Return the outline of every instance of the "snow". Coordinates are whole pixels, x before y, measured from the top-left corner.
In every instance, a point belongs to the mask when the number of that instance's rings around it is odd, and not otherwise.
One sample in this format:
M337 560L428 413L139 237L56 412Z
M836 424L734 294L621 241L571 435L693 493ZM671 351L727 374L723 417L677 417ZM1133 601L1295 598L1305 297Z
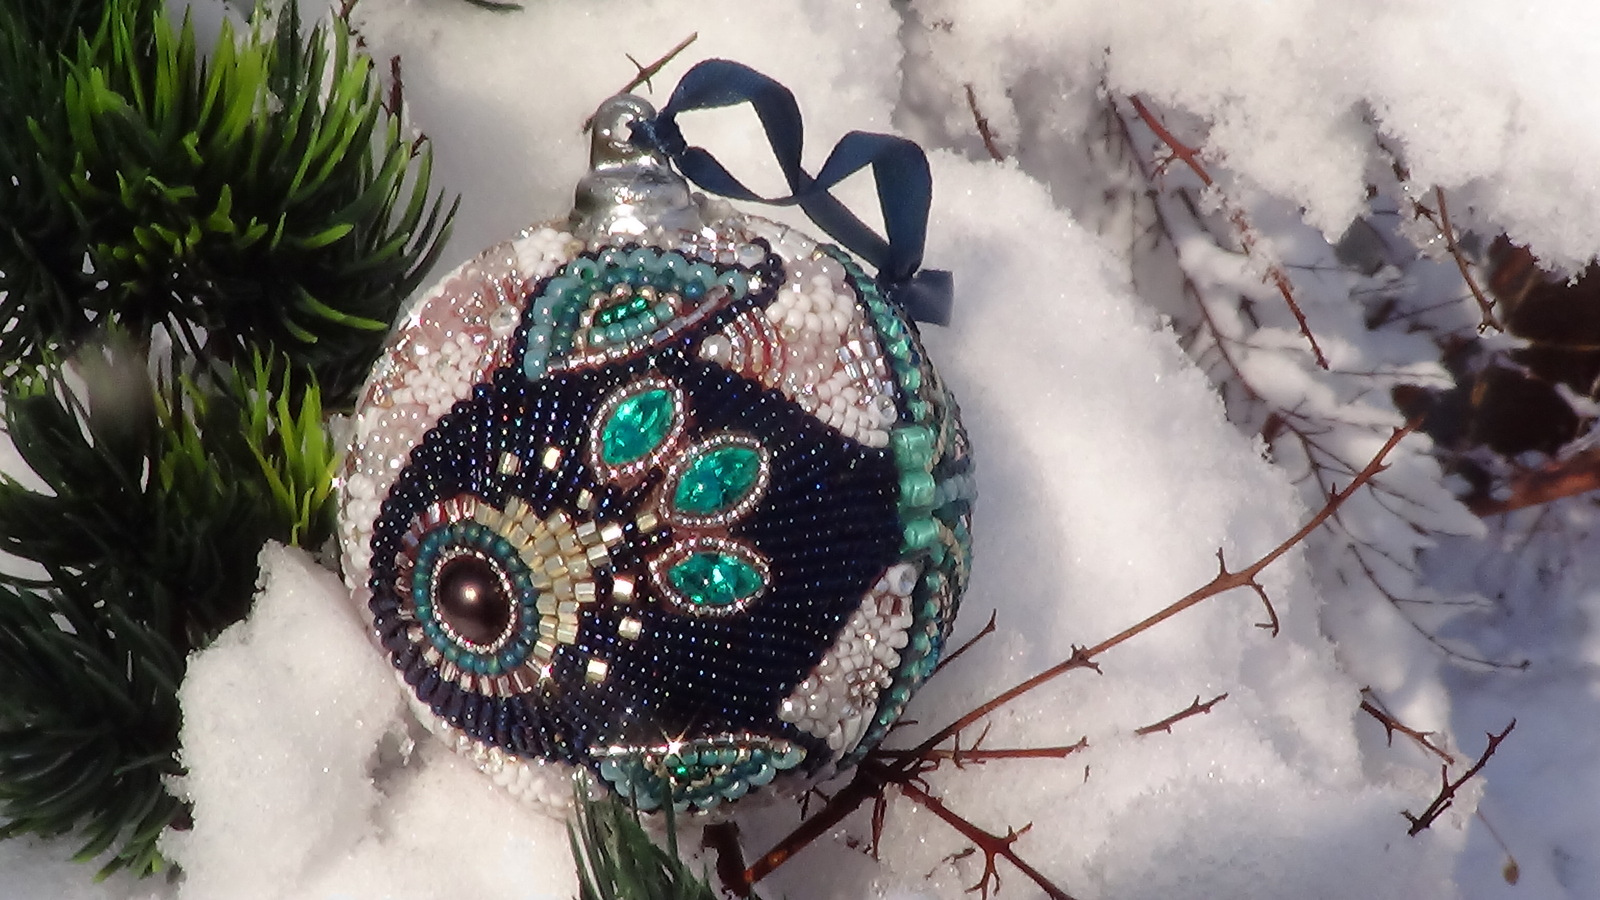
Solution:
M976 566L957 634L974 634L994 608L999 629L921 691L896 742L907 746L999 690L1112 635L1208 582L1222 557L1238 568L1291 534L1346 471L1307 477L1330 458L1359 468L1400 420L1387 396L1392 385L1448 382L1427 336L1396 328L1371 332L1353 296L1394 281L1461 294L1447 258L1356 277L1331 245L1368 206L1369 182L1389 191L1380 244L1411 233L1404 204L1441 185L1460 229L1507 230L1555 265L1580 266L1600 244L1597 112L1600 15L1586 4L1339 0L1149 3L918 0L914 6L735 0L540 0L515 13L486 13L457 0L360 0L356 19L375 58L400 55L410 122L434 140L437 182L464 197L442 272L531 222L564 216L587 153L581 122L612 89L692 32L699 39L654 79L657 102L695 59L739 58L790 86L805 112L811 168L846 130L905 130L930 146L937 192L926 260L955 274L959 297L953 327L926 331L930 351L961 402L980 467ZM1001 760L931 773L927 788L982 829L1022 831L1015 851L1075 897L1549 898L1599 896L1600 676L1593 550L1570 537L1593 531L1593 507L1573 500L1483 525L1449 495L1420 435L1397 449L1384 496L1358 495L1332 531L1262 573L1282 633L1256 628L1266 609L1249 590L1215 597L1103 655L1101 673L1074 671L992 715L984 747L1088 746L1062 759ZM91 882L63 845L0 841L0 896L183 898L571 897L575 888L562 825L521 807L411 723L391 675L332 576L298 552L266 547L256 613L192 659L183 689L185 778L176 787L195 802L195 828L164 845L186 872L177 883ZM1254 297L1255 323L1234 307L1210 308L1234 343L1198 340L1173 268L1131 247L1148 220L1105 198L1106 183L1138 176L1093 140L1108 98L1140 94L1204 151L1224 195L1252 220L1267 249L1252 258L1220 251L1204 220L1171 219L1177 254L1203 294ZM899 796L891 798L876 861L857 848L870 832L861 812L760 885L765 896L957 898L982 875L982 855L932 814ZM1402 811L1421 812L1439 788L1438 760L1359 711L1364 686L1404 723L1438 733L1460 772L1513 717L1517 730L1434 827L1410 838ZM747 111L686 116L684 130L760 191L779 193L770 158ZM1239 393L1245 381L1269 404L1345 422L1317 444L1259 438L1266 408ZM1285 261L1333 372L1316 371L1280 297L1261 283L1263 259ZM776 801L739 812L747 854L762 852L798 821L794 805ZM1010 159L991 162L977 138L966 86ZM1143 737L1136 730L1224 692L1212 711ZM1039 896L1023 875L1001 861L1002 897ZM1477 312L1468 299L1431 315L1470 332ZM1239 379L1218 392L1219 347L1230 348ZM1396 185L1383 146L1402 152L1411 181ZM872 208L868 185L840 192L856 210ZM1528 663L1527 669L1468 664L1466 657ZM792 211L758 211L809 229ZM1383 591L1433 603L1387 603Z

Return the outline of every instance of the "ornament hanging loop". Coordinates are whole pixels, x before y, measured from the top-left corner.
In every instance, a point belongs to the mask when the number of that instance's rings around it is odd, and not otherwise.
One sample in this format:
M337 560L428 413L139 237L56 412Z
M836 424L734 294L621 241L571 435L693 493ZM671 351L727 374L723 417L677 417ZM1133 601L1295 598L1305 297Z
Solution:
M630 94L619 94L605 101L595 113L591 143L590 171L578 182L570 222L575 232L588 238L617 234L641 235L654 228L697 230L703 225L687 181L675 171L663 150L634 142L632 136L638 125L652 121L658 113L646 100Z
M877 269L879 283L892 300L916 320L948 325L954 287L949 272L920 270L933 184L926 156L916 143L896 136L856 131L846 135L836 146L815 178L800 165L804 130L799 108L792 92L778 82L742 64L719 58L699 62L682 78L663 110L635 123L632 143L670 159L685 178L704 190L730 198L781 206L799 206L822 230ZM676 121L679 113L748 104L755 112L790 190L788 197L769 198L758 195L733 176L708 150L687 144ZM872 170L887 234L879 236L830 193L832 187L863 168Z

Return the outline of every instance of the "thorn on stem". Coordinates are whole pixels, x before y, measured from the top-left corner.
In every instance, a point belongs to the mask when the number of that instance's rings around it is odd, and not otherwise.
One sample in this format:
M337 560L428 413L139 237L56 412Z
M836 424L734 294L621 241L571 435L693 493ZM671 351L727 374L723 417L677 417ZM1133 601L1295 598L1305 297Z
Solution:
M1447 764L1454 764L1455 758L1430 740L1435 732L1418 730L1404 724L1384 709L1370 688L1363 688L1360 708L1380 723L1385 728L1387 744L1391 747L1396 733L1403 734L1423 748L1439 757Z
M997 620L997 610L992 609L988 622L974 635L953 652L943 657L937 664L934 670L934 675L943 669L986 637L995 632Z
M1490 330L1504 331L1504 328L1495 315L1493 302L1487 296L1472 275L1470 265L1458 243L1449 214L1446 198L1442 187L1435 186L1434 192L1438 207L1438 219L1436 223L1446 242L1448 251L1454 260L1463 278L1479 307L1481 319L1478 329L1480 333Z
M1178 722L1198 715L1207 714L1219 703L1228 698L1229 694L1225 692L1202 703L1198 694L1188 707L1156 722L1136 729L1135 734L1145 736L1158 732L1170 734L1172 730L1172 726Z
M677 56L698 39L698 32L693 32L657 60L646 66L641 66L631 54L625 54L626 58L637 68L637 74L617 92L628 93L642 85L654 90L650 85L650 79L657 74ZM583 122L582 132L586 133L591 130L593 123L593 115Z
M999 147L994 134L988 121L980 111L972 84L967 82L964 86L966 100L984 147L992 159L997 162L1003 162L1006 157Z
M1451 806L1459 789L1482 770L1501 744L1514 728L1517 721L1513 718L1499 734L1487 734L1488 742L1482 754L1462 775L1454 780L1450 779L1448 765L1441 765L1441 775L1442 787L1428 807L1420 815L1402 810L1402 814L1411 824L1407 834L1414 836L1426 829Z

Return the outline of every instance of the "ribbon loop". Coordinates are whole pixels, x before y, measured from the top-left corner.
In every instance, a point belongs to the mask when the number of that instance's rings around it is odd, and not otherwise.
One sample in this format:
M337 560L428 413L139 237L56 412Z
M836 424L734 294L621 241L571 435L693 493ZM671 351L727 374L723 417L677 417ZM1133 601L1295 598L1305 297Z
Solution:
M953 300L953 280L948 272L920 272L932 191L931 175L925 154L916 143L896 136L856 131L841 138L814 179L802 168L803 122L794 95L780 83L742 64L716 58L698 63L683 78L656 119L635 125L633 139L666 153L684 177L706 191L739 200L775 205L798 205L819 228L877 269L880 286L915 320L947 325ZM681 112L749 103L760 121L790 193L780 198L761 197L739 181L708 150L688 145L675 119ZM872 169L887 237L880 236L830 193L830 188L868 166Z

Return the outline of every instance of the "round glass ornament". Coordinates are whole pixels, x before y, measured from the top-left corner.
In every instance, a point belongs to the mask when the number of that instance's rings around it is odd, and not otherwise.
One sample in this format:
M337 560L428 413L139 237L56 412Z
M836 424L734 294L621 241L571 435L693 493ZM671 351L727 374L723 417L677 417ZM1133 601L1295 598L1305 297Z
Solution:
M916 328L845 251L693 192L659 152L630 142L631 129L654 115L644 100L621 94L597 113L590 171L580 182L570 220L532 227L450 273L401 318L361 397L341 484L339 534L344 575L422 722L516 796L554 808L571 804L570 774L581 768L641 809L708 810L770 784L803 788L848 767L879 742L938 660L968 577L972 466L956 407L923 352Z

